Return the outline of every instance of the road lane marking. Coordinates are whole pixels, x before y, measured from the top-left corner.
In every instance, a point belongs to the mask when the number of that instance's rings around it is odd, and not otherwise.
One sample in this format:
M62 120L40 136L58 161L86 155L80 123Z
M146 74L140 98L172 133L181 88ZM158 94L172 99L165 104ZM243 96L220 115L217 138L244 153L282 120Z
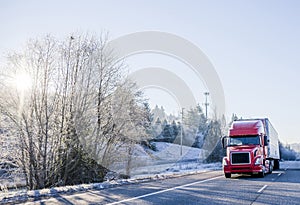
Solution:
M257 192L260 193L269 185L265 185Z
M135 197L126 199L119 201L107 204L109 205L113 205L122 203L132 201L138 199L144 198L146 197L155 195L160 194L166 192L172 191L178 189L191 186L198 184L204 183L210 181L223 177L224 176L220 176L216 177L200 181L198 181L191 183L175 187L166 189L164 190L159 191L147 194Z

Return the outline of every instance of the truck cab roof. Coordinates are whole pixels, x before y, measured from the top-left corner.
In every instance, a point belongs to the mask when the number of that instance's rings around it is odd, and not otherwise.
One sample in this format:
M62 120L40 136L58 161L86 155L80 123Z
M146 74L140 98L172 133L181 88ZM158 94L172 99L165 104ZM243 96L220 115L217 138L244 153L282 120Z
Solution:
M235 136L252 135L256 135L265 134L264 126L262 120L239 120L233 122L232 127L229 131L229 136Z

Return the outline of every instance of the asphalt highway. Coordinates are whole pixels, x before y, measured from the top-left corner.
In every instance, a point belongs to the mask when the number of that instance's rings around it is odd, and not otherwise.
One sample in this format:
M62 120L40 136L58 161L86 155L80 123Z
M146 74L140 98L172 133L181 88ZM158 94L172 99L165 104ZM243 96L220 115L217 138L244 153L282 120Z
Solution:
M300 204L300 169L286 168L267 175L263 178L259 178L245 175L233 175L231 179L226 179L223 175L222 171L215 171L181 177L153 181L136 184L127 185L101 190L91 190L84 192L69 194L63 194L54 198L44 199L25 203L28 204L118 204L168 204L172 205L177 204L232 204L253 204L257 205L262 204Z

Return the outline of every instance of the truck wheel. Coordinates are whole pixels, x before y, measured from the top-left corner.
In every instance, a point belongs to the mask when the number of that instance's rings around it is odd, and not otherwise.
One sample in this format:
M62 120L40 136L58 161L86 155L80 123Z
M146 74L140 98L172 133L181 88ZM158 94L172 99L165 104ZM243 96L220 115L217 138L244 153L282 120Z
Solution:
M264 178L265 174L263 170L262 172L260 172L258 173L258 177L263 178Z
M231 173L225 173L225 178L231 178Z

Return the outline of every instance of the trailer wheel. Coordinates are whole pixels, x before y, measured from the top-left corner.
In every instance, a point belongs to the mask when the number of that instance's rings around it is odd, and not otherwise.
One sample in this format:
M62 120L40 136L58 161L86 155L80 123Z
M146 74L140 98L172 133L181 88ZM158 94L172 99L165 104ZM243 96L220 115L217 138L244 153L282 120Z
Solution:
M275 160L274 161L274 170L276 170L280 168L279 160L277 159Z
M231 173L225 173L225 178L231 178Z
M271 174L273 170L273 167L271 162L269 165L269 174Z

